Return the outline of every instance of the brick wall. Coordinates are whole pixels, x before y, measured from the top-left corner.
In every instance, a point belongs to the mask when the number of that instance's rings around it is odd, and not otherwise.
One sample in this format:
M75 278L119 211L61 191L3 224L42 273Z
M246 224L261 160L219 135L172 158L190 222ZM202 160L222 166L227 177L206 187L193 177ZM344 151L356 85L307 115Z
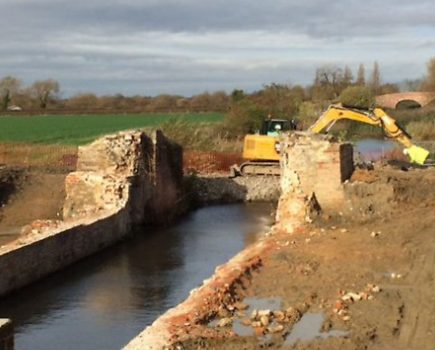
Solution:
M339 211L346 201L342 184L353 174L353 150L350 144L336 142L333 138L323 135L311 135L307 133L293 133L282 138L281 164L282 170L281 182L282 194L278 208L278 220L285 221L291 216L308 219L309 214L306 210L318 204L324 212Z
M68 175L66 182L66 191L67 195L64 207L64 219L70 219L92 215L101 211L129 207L133 224L162 222L175 214L180 209L177 205L182 197L183 159L182 147L165 138L162 132L158 131L149 136L139 132L125 132L107 136L96 141L90 145L79 148L78 171Z

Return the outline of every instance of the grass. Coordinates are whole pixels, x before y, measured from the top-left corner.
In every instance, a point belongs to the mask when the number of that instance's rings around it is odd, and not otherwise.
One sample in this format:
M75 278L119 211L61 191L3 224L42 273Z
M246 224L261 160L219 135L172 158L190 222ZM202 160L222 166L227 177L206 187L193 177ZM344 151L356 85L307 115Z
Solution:
M66 145L27 144L25 143L0 143L0 166L5 164L11 167L19 167L34 168L50 170L73 171L76 166L78 146Z
M228 131L223 127L222 123L190 123L181 119L177 119L166 122L158 127L165 135L165 136L183 146L187 150L223 152L236 153L241 153L243 145L243 137L233 138L235 137L229 137ZM144 132L148 133L155 129L155 127L144 128Z
M204 124L216 123L223 120L223 113L193 113L187 114L163 113L159 114L155 114L133 114L93 115L73 115L41 116L4 116L0 117L0 142L52 144L77 145L86 144L103 135L112 133L123 130L132 129L156 128L161 125L170 124L175 121L179 121L194 125L199 123Z

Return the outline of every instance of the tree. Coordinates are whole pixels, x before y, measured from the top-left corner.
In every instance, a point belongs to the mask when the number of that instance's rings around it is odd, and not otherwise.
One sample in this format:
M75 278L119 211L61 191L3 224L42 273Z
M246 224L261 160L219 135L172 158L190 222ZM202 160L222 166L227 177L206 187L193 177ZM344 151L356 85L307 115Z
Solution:
M32 97L37 100L40 108L45 109L51 99L55 98L59 92L59 83L51 78L47 80L43 80L34 82L30 88L30 92Z
M372 89L368 87L360 86L352 86L345 89L341 94L339 98L340 102L346 107L367 109L371 107L375 104L375 100Z
M296 116L300 105L305 97L305 91L303 87L299 86L293 86L289 84L283 84L271 83L270 85L266 85L260 90L248 95L241 90L234 90L231 96L230 108L226 114L224 123L226 132L230 135L237 136L254 132L259 129L266 116L270 114L275 118L292 119Z
M252 96L246 96L242 99L232 102L230 110L225 115L224 124L226 132L232 136L237 136L244 135L248 133L252 133L260 129L261 124L268 112L253 100Z
M245 94L243 90L239 89L234 89L231 94L231 102L237 102L245 98Z
M21 84L20 80L14 77L10 76L6 76L0 80L0 87L1 105L1 109L6 111L9 105L12 100L12 97L19 92Z
M344 71L343 80L343 84L347 87L351 85L353 80L353 75L351 70L349 66L346 65Z
M181 97L179 96L166 94L162 94L153 98L150 102L146 108L147 112L171 112L177 109L177 100Z
M435 57L428 62L427 67L427 74L422 85L423 90L428 91L435 91Z
M225 91L218 91L213 93L210 96L210 104L211 104L209 109L212 111L227 111L230 105L230 98Z
M343 88L344 76L343 71L341 68L334 66L324 66L316 70L316 74L313 88L312 93L314 99L329 99L329 100L337 98Z
M360 64L358 69L357 76L356 85L363 86L365 85L365 68L363 64Z
M92 93L81 93L83 94L78 94L70 98L66 102L66 106L67 108L78 109L94 109L97 107L98 99L96 95Z
M391 83L387 83L380 86L380 94L385 94L396 93L400 91L398 85Z
M421 91L422 87L422 85L425 83L421 80L423 79L416 79L410 80L412 79L408 79L404 81L404 87L405 91Z
M292 118L297 113L299 105L302 103L304 96L304 91L302 87L273 83L269 85L265 85L263 89L256 94L255 101L259 107L269 114L269 113L276 117L283 118Z
M370 82L370 85L376 95L377 94L380 92L381 81L380 70L379 65L377 61L375 61L374 64Z
M190 105L192 109L193 110L199 112L209 111L210 109L210 102L211 100L210 95L208 92L204 92L204 93L193 96L190 101Z

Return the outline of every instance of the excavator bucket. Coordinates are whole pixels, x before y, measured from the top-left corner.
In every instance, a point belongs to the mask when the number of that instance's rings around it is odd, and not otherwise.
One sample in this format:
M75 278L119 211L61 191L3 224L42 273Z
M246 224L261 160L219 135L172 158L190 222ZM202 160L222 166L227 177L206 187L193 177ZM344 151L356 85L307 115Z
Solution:
M406 149L406 153L409 157L411 161L412 162L417 164L424 165L424 164L430 153L429 151L421 147L414 145Z

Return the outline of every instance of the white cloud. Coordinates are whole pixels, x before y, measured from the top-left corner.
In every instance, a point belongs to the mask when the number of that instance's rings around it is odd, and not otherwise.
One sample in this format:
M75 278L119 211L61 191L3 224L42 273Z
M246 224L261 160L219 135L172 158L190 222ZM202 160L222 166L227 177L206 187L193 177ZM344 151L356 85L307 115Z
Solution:
M316 67L325 64L349 65L355 70L360 62L370 66L374 60L379 60L384 80L394 81L421 76L425 70L425 62L435 54L435 3L427 0L417 0L411 3L403 0L367 1L346 0L327 2L319 0L296 1L278 0L268 3L257 0L183 0L147 0L68 1L64 0L0 0L4 15L0 40L0 75L15 74L28 82L49 77L58 79L66 93L88 90L104 93L137 93L156 94L162 92L189 94L207 90L242 88L255 89L273 81L305 84L311 82Z

